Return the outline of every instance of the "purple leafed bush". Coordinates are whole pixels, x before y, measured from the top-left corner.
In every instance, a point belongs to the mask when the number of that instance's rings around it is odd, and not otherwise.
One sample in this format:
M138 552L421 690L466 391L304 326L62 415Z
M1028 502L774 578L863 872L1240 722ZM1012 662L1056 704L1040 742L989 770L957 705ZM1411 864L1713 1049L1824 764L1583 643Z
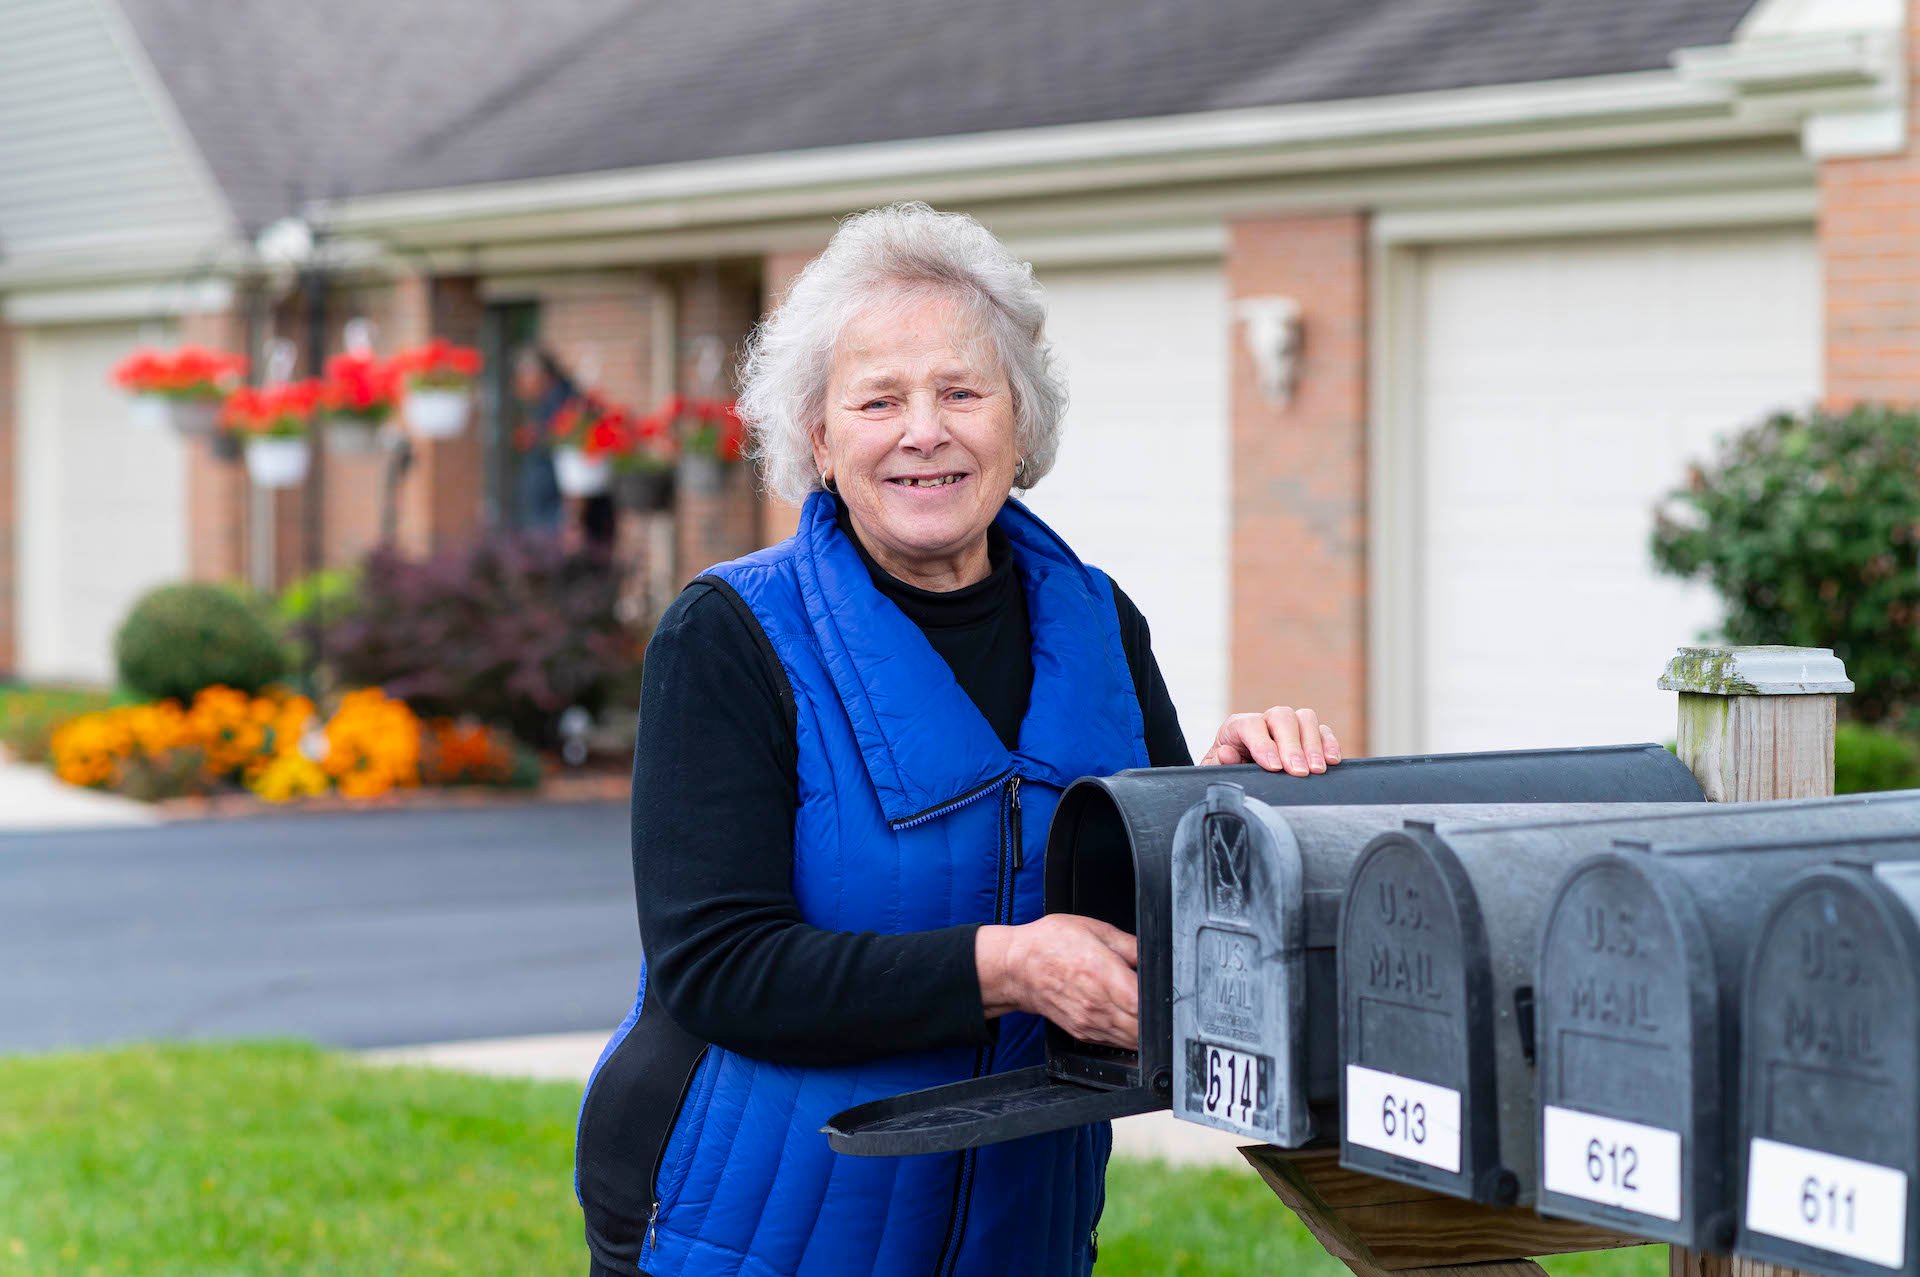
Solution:
M329 666L342 685L378 685L425 717L469 715L506 728L531 745L554 744L559 716L571 706L582 706L597 716L610 705L637 697L643 637L617 619L618 577L605 558L565 552L550 536L495 534L467 546L414 562L382 548L366 560L356 609L328 626L324 642Z

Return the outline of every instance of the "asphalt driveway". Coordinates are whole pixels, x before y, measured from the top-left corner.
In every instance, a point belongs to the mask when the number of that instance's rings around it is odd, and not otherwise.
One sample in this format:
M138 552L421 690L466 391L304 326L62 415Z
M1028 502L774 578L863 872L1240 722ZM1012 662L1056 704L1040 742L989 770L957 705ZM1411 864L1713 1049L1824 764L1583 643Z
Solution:
M630 1005L640 957L623 805L576 804L447 811L292 816L111 830L0 834L0 1051L36 1050L145 1039L295 1036L349 1048L613 1028Z

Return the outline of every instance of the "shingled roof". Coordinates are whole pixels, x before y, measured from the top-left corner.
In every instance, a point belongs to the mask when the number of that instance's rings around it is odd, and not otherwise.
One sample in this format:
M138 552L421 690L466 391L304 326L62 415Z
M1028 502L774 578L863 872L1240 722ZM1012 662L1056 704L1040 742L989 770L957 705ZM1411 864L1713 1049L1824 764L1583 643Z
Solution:
M1725 43L1755 0L962 0L362 0L234 5L198 0L119 0L242 222L258 226L307 197L446 187L838 145L1662 69L1675 48Z

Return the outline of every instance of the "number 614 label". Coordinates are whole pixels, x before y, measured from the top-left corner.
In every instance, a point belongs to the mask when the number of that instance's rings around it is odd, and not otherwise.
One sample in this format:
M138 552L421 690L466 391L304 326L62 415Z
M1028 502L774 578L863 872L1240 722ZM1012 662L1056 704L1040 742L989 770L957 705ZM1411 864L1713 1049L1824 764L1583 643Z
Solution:
M1346 1139L1353 1144L1386 1152L1455 1173L1460 1169L1460 1092L1425 1082L1350 1064L1347 1069L1345 1108Z

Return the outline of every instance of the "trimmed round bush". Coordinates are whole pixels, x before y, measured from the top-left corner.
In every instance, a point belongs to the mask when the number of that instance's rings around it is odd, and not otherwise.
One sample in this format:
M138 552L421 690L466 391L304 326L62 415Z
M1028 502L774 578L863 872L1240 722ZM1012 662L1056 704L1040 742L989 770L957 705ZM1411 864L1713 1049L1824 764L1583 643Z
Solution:
M144 699L189 701L200 689L219 684L252 694L288 674L287 653L278 637L257 611L228 589L211 584L178 584L159 587L141 598L121 626L114 645L121 684Z

